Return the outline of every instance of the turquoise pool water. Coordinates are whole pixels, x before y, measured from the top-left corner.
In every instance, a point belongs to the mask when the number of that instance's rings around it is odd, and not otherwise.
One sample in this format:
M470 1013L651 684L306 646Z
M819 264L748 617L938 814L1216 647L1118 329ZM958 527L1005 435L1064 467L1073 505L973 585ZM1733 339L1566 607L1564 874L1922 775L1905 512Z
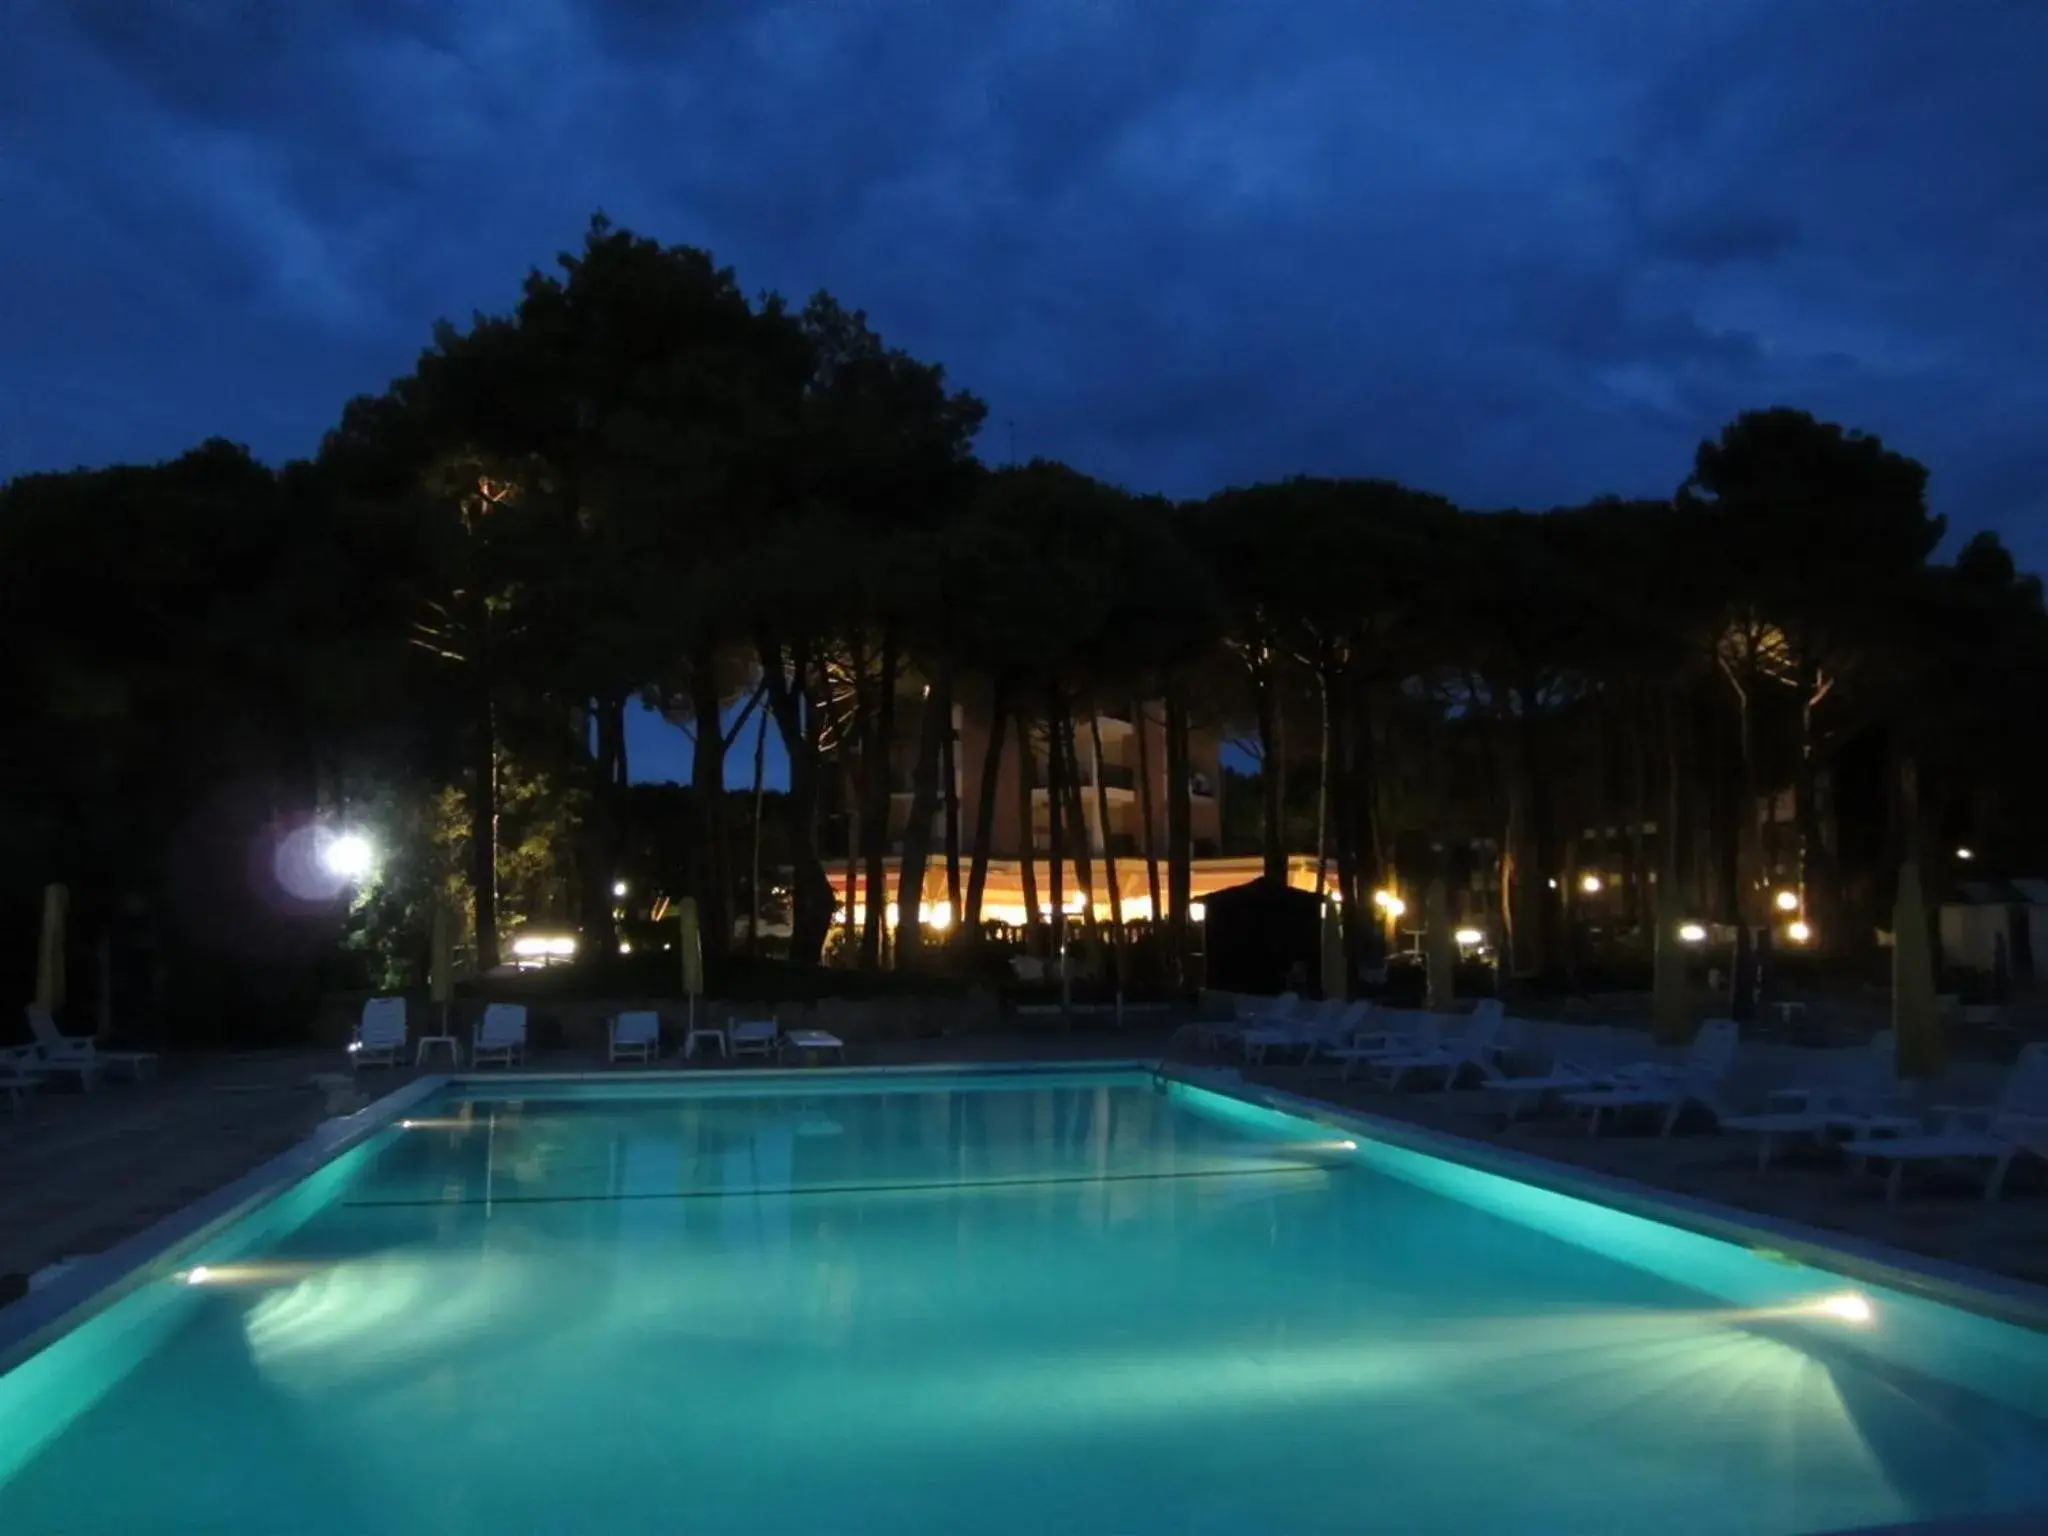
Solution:
M1804 1533L2048 1506L2048 1359L2039 1336L1444 1162L1138 1074L706 1078L703 1083L459 1085L301 1186L0 1379L0 1532L29 1533L773 1533L1541 1532ZM1813 1308L1852 1290L1873 1309L1867 1323Z

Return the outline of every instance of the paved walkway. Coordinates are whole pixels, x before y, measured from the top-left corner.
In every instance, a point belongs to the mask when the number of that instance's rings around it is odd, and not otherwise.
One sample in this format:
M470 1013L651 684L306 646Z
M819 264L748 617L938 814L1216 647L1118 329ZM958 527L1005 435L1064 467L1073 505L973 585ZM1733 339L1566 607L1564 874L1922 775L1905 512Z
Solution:
M142 1083L110 1082L91 1094L41 1092L16 1115L0 1114L0 1288L60 1259L97 1252L198 1198L304 1138L331 1111L312 1079L341 1065L333 1051L219 1057L170 1063L161 1079ZM1876 1182L1857 1182L1826 1155L1786 1155L1766 1173L1755 1170L1753 1144L1741 1137L1683 1133L1665 1142L1652 1135L1604 1133L1596 1140L1561 1120L1534 1120L1504 1130L1475 1093L1390 1093L1340 1081L1334 1072L1276 1068L1254 1074L1273 1085L1669 1189L2048 1284L2048 1178L2038 1166L2016 1165L2004 1202L1989 1207L1975 1196L1979 1185L1953 1180L1915 1184L1897 1207L1888 1207ZM853 1055L857 1063L1147 1058L1167 1053L1165 1032L1065 1033L1052 1029L1033 1033L874 1042ZM402 1070L363 1072L364 1090L380 1095L415 1076ZM582 1070L602 1065L587 1058L548 1056L533 1063L543 1069Z

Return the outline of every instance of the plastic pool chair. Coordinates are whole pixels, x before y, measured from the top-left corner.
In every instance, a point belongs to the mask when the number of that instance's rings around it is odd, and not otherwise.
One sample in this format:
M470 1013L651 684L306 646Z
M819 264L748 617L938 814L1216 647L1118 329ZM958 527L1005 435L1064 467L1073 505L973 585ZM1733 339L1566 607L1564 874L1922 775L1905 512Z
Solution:
M1440 1041L1442 1024L1440 1017L1417 1010L1376 1010L1376 1018L1385 1027L1356 1033L1353 1044L1326 1052L1333 1059L1343 1063L1343 1076L1348 1080L1357 1067L1383 1058L1401 1055L1419 1055L1435 1051Z
M1720 1086L1732 1066L1739 1041L1739 1027L1734 1020L1720 1019L1703 1022L1689 1047L1684 1062L1677 1068L1653 1062L1630 1070L1628 1079L1563 1095L1564 1102L1572 1109L1589 1111L1588 1135L1596 1134L1604 1111L1637 1108L1663 1109L1660 1135L1669 1136L1686 1104L1698 1102L1719 1115Z
M473 1034L471 1060L473 1068L493 1061L508 1066L522 1064L526 1041L527 1011L523 1004L495 1003L487 1007Z
M1502 1047L1500 1038L1505 1020L1501 1003L1490 998L1479 1003L1460 1034L1445 1039L1440 1033L1435 1043L1426 1049L1364 1058L1374 1078L1385 1075L1387 1088L1399 1088L1402 1079L1411 1072L1442 1071L1444 1089L1453 1087L1461 1071L1469 1065L1488 1077L1498 1074L1496 1059Z
M1893 1069L1894 1035L1888 1030L1880 1032L1866 1049L1836 1053L1849 1059L1843 1080L1831 1085L1795 1085L1769 1090L1765 1113L1722 1119L1721 1129L1756 1136L1759 1140L1758 1170L1767 1168L1782 1137L1809 1137L1824 1143L1831 1132L1847 1132L1860 1137L1911 1132L1919 1127L1919 1116L1906 1112L1897 1092Z
M352 1068L373 1065L395 1066L402 1063L406 1046L407 1026L405 999L396 997L383 997L366 1000L349 1049Z
M1238 1042L1248 1060L1263 1063L1271 1050L1300 1050L1308 1047L1314 1038L1337 1021L1344 1007L1340 1001L1327 999L1298 1010L1292 1017L1273 1019L1242 1030Z
M60 1033L49 1011L31 1004L26 1011L37 1056L54 1070L70 1070L72 1063L90 1062L102 1070L120 1065L138 1079L158 1061L155 1052L102 1051L92 1038L66 1036Z
M609 1060L615 1063L625 1058L651 1063L660 1053L660 1014L653 1010L634 1010L612 1016L609 1033Z
M1992 1105L1936 1107L1942 1121L1940 1129L1919 1135L1858 1137L1842 1147L1859 1173L1871 1158L1890 1162L1886 1199L1896 1201L1907 1162L1988 1162L1984 1197L1988 1202L1998 1199L2007 1170L2020 1151L2048 1160L2048 1043L2035 1043L2024 1048L2007 1078L2000 1100Z
M779 1021L772 1017L764 1019L732 1021L729 1025L727 1037L731 1058L736 1059L745 1054L757 1054L767 1059L773 1059L780 1053L781 1037Z
M4 1094L9 1110L17 1109L29 1090L36 1086L39 1080L33 1076L17 1069L17 1055L26 1056L27 1050L19 1052L0 1052L0 1094Z
M1288 992L1273 998L1238 995L1232 1000L1232 1018L1198 1023L1191 1027L1198 1043L1207 1049L1218 1050L1241 1045L1245 1036L1253 1030L1286 1024L1296 1017L1300 1001L1297 993Z

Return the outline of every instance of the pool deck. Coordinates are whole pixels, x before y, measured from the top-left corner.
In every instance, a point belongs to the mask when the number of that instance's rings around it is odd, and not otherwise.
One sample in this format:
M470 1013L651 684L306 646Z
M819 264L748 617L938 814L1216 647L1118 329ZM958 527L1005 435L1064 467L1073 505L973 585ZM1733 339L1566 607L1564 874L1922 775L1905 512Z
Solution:
M175 1059L155 1081L106 1083L92 1093L39 1092L15 1114L0 1113L0 1305L13 1296L27 1275L59 1260L96 1253L182 1208L306 1138L331 1113L313 1078L345 1069L333 1050ZM1749 1138L1683 1131L1669 1139L1612 1130L1589 1138L1578 1125L1553 1118L1527 1120L1504 1130L1476 1093L1390 1092L1340 1080L1334 1070L1247 1069L1246 1077L1268 1086L1679 1193L2039 1284L2048 1282L2048 1169L2016 1163L2003 1201L1987 1206L1970 1179L1914 1181L1896 1207L1885 1204L1878 1181L1853 1179L1828 1155L1791 1148L1760 1173ZM849 1054L852 1065L1158 1058L1170 1055L1165 1032L1045 1032L875 1042ZM423 1074L400 1068L360 1073L361 1090L378 1097ZM606 1070L587 1056L543 1055L532 1062L533 1071Z

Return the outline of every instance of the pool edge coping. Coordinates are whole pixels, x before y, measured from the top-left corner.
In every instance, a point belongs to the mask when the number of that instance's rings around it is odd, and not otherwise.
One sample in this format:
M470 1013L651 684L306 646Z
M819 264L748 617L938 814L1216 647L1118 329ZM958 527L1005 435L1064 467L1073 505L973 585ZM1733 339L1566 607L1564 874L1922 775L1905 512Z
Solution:
M1906 1291L2010 1325L2048 1334L2048 1287L1879 1242L1668 1190L1647 1183L1311 1097L1239 1078L1204 1078L1215 1070L1161 1063L1158 1075L1191 1087L1339 1128L1357 1131L1416 1152L1754 1249L1768 1247L1819 1269Z

